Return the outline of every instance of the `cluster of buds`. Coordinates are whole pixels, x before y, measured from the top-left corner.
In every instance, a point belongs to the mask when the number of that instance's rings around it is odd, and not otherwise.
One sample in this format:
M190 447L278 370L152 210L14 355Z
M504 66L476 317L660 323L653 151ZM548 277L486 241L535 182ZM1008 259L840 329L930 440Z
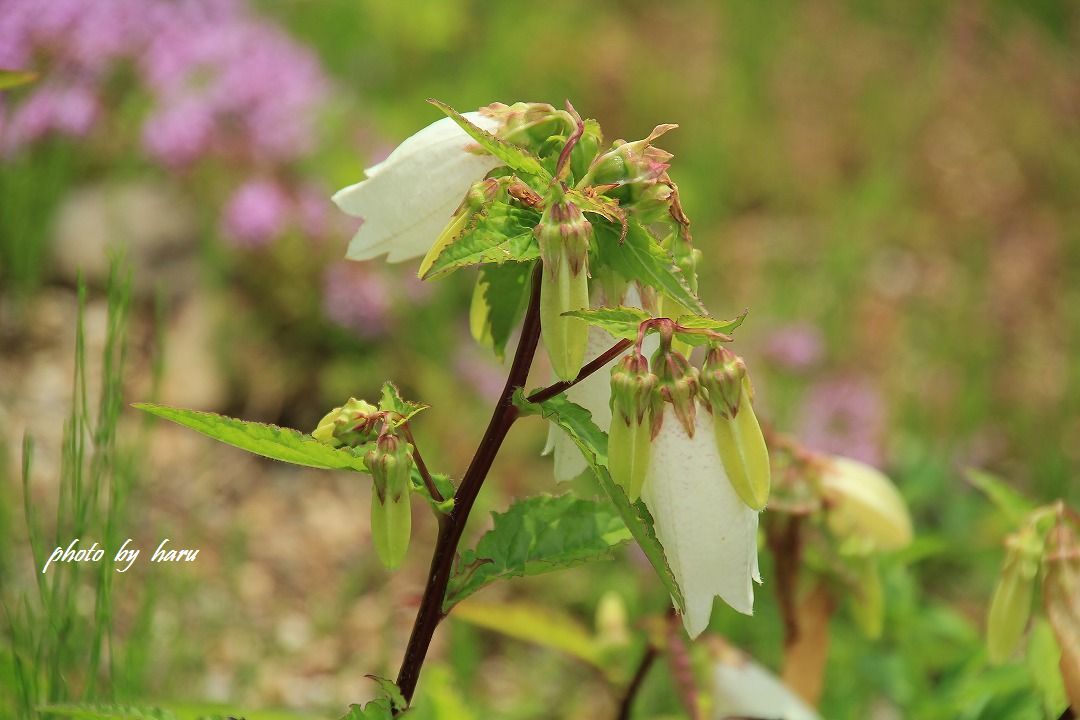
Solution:
M413 464L410 445L397 435L386 424L376 440L375 446L365 455L365 463L372 475L373 487L370 524L374 546L380 559L388 569L395 569L400 565L407 551L411 534L410 480Z
M358 447L374 440L377 434L377 426L385 417L385 413L375 406L362 400L351 397L345 405L334 408L321 419L317 427L311 434L313 438L332 447Z
M344 406L335 408L324 417L312 433L314 439L336 448L355 448L370 447L364 456L365 465L373 479L370 525L374 544L378 557L387 569L395 569L400 565L407 551L411 534L410 481L413 467L412 448L405 438L398 436L393 420L397 415L355 398L351 398Z
M667 132L678 126L673 124L658 125L648 137L633 142L615 141L611 149L597 156L590 167L582 183L608 188L608 194L620 201L622 205L631 208L642 222L651 222L661 219L668 213L676 191L667 174L673 154L652 145L654 141Z
M711 347L701 370L692 366L684 354L672 348L675 323L663 318L650 322L660 332L660 346L648 363L641 353L640 345L644 336L644 326L635 349L612 369L611 400L612 418L608 450L609 467L613 480L625 490L631 500L637 500L647 479L651 454L651 442L661 431L667 404L689 438L693 438L699 426L698 412L710 413L715 443L726 476L741 501L752 510L762 510L768 499L771 474L767 447L752 405L752 392L744 361L721 345Z
M582 319L564 316L565 312L587 309L589 304L588 253L593 232L592 227L577 205L563 197L551 202L545 210L535 232L543 261L540 306L542 336L554 370L559 377L565 380L574 379L582 365L588 340L588 323Z

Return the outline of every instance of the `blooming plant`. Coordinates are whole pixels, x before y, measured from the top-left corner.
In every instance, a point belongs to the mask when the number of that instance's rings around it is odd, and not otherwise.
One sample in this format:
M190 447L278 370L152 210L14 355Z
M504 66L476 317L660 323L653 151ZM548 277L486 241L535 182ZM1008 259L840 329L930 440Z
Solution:
M716 320L697 295L699 258L677 188L668 172L672 155L654 144L675 125L659 125L643 140L606 144L597 122L582 119L569 102L563 110L543 103L494 104L465 115L434 101L447 116L407 139L360 181L333 196L340 209L363 220L347 251L352 260L419 261L418 277L430 281L470 267L478 269L469 322L476 341L501 357L518 332L508 376L473 458L458 481L428 468L410 428L426 406L404 399L390 381L372 401L353 398L328 413L311 433L145 403L142 409L253 453L300 465L368 474L372 477L371 532L375 551L387 569L396 569L410 550L413 498L428 504L439 527L428 580L396 680L379 680L385 696L349 713L351 718L384 718L408 712L435 629L462 600L499 579L544 573L610 556L615 548L634 540L649 560L691 640L706 631L716 597L747 616L753 612L754 584L762 582L758 559L759 522L766 507L766 539L776 554L777 584L789 629L788 650L801 651L796 632L808 596L797 580L804 552L825 558L806 571L818 585L832 579L828 592L851 589L869 635L880 631L882 595L874 563L878 554L905 547L913 534L905 505L884 474L855 461L816 455L786 437L775 436L777 487L765 433L754 412L754 389L745 362L728 347L743 318ZM596 495L578 489L518 499L473 549L459 549L467 519L511 425L525 415L549 421L557 480L588 474L596 480ZM528 392L525 383L541 340L556 381ZM814 689L792 684L813 702ZM802 676L822 673L823 660Z

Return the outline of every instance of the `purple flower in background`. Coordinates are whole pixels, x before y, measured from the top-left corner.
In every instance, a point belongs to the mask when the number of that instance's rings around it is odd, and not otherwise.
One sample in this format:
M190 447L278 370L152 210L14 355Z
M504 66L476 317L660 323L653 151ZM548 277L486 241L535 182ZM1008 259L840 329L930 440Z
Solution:
M384 333L388 326L390 307L388 288L383 278L365 265L341 261L329 267L324 277L323 290L323 308L326 315L331 321L363 338L374 338Z
M796 372L810 369L820 362L824 354L824 337L817 327L807 323L794 323L774 328L763 342L763 354L766 359L781 369Z
M167 165L176 166L188 164L198 158L207 148L211 140L214 123L213 115L204 104L193 102L179 102L171 107L159 111L149 118L143 128L143 144L145 149Z
M9 152L23 145L37 140L52 132L75 136L83 136L90 131L99 112L99 103L92 89L82 85L45 85L35 89L27 99L12 111L5 125L2 137L4 152Z
M883 458L881 443L885 427L884 405L878 390L868 380L852 377L839 377L816 383L810 388L802 406L798 423L798 435L807 446L822 452L850 457L879 467Z
M279 184L270 180L256 180L246 183L236 190L225 208L222 231L235 245L246 248L262 247L283 233L289 226L293 210L292 200Z

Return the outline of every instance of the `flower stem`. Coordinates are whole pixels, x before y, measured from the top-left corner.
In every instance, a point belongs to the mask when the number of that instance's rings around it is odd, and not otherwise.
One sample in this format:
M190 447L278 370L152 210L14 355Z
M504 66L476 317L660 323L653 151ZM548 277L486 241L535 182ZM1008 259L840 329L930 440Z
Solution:
M540 332L540 283L541 264L537 263L533 273L531 295L514 358L505 384L483 437L454 497L455 502L447 522L441 523L424 592L397 678L397 684L407 702L411 702L434 632L444 616L442 607L458 545L474 503L505 437L519 413L513 402L514 392L525 384L537 348Z
M644 682L646 676L661 652L651 641L647 647L636 669L633 677L625 692L620 705L616 720L630 720L634 701Z
M534 404L548 400L582 381L600 369L627 349L634 343L630 340L624 338L596 358L583 366L577 376L572 380L556 382L529 395L527 399Z

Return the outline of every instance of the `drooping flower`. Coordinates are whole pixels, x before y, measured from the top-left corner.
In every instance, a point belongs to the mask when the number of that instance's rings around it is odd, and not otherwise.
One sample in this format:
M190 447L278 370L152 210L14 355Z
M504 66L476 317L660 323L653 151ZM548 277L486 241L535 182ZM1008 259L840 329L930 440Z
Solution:
M666 559L685 599L684 625L691 638L697 637L708 625L714 598L718 596L739 613L753 614L753 582L761 582L757 557L758 513L740 499L728 477L714 439L713 416L706 408L697 406L692 436L677 415L673 406L665 402L660 429L653 442L651 460L641 495L654 520L657 537L663 547Z
M451 218L471 186L501 162L492 156L478 152L472 139L450 118L443 118L406 139L383 161L365 170L366 179L337 192L332 198L341 210L364 221L350 243L347 253L349 260L366 260L386 254L388 262L398 262L425 255ZM495 131L500 122L478 112L463 114L472 123L488 131Z

